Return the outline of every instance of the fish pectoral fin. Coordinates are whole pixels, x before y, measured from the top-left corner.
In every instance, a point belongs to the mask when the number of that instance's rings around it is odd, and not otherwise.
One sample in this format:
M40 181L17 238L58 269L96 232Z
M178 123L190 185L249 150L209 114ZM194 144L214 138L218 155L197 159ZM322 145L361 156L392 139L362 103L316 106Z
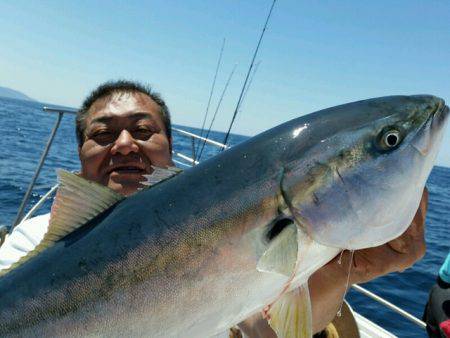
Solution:
M312 338L312 315L308 285L307 282L300 287L282 295L274 304L272 304L268 312L268 323L275 332L278 338Z
M154 171L151 174L147 175L143 175L146 180L140 183L147 186L153 186L156 184L166 180L182 172L183 170L174 166L172 166L165 168L153 166L152 167Z
M0 276L20 265L47 248L53 246L56 241L77 229L125 197L109 188L94 182L89 181L77 175L64 170L57 170L59 185L55 199L52 205L50 219L47 231L39 244L32 250L22 257L8 268L0 271Z
M266 251L262 255L257 264L257 270L263 272L279 273L288 277L291 277L296 265L298 252L297 225L293 222L292 222L284 228L276 237L272 239Z

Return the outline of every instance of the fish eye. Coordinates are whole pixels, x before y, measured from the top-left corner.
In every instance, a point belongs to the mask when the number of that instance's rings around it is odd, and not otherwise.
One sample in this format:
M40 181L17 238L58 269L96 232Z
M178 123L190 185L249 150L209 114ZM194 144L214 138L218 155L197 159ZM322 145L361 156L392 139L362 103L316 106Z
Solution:
M397 146L400 142L400 134L398 131L394 130L395 131L390 131L385 134L383 138L384 140L385 145L392 148L393 147Z
M380 147L384 150L388 150L396 148L402 141L402 135L401 133L398 129L390 127L392 128L385 129L379 134L378 141Z

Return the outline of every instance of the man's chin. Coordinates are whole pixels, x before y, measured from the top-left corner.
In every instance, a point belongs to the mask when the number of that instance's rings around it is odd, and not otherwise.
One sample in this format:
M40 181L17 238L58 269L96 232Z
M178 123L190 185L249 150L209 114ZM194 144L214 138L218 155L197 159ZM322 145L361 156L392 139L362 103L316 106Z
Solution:
M122 177L110 178L108 183L108 187L120 194L127 196L136 193L139 189L143 187L143 186L140 182L144 181L144 178L141 174L137 177Z

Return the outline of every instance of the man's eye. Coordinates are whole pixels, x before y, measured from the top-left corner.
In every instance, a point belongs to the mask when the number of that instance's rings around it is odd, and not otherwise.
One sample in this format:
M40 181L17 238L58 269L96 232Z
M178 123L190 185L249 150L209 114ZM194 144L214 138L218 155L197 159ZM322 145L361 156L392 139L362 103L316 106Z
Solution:
M92 139L99 143L108 143L113 141L114 139L114 135L111 131L105 130L99 130L101 131L94 132L91 136Z
M142 140L147 140L153 133L153 131L148 128L144 127L140 127L136 129L132 132L134 138Z
M109 131L103 130L105 131L98 131L94 133L93 134L94 137L101 136L111 135L112 133Z

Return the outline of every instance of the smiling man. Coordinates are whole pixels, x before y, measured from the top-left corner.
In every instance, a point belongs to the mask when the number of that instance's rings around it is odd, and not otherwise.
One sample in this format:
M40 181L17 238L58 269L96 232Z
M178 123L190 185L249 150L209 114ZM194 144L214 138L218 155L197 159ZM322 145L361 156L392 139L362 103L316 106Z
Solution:
M118 81L105 83L97 88L87 97L77 115L76 124L79 157L81 162L81 176L106 186L125 196L132 194L142 187L143 175L152 173L153 166L160 167L172 166L171 151L171 126L169 110L163 100L149 88L133 82ZM425 248L423 230L427 205L427 193L425 192L417 214L409 229L400 237L379 247L356 251L353 258L346 252L342 257L342 265L336 258L312 275L309 282L313 314L313 331L317 332L324 328L333 318L338 310L349 284L368 281L382 275L395 271L400 271L412 265L415 261L423 256ZM34 248L42 239L47 229L50 215L46 214L26 221L17 226L0 248L0 270L8 267ZM240 324L243 331L250 337L271 337L275 335L261 315L257 315ZM349 265L352 264L351 274L348 278Z
M171 128L169 112L163 100L147 88L136 84L123 82L102 85L88 97L83 104L77 116L77 135L81 165L81 176L106 186L126 196L136 192L143 180L143 174L149 174L153 171L152 166L165 167L172 165L171 154Z

